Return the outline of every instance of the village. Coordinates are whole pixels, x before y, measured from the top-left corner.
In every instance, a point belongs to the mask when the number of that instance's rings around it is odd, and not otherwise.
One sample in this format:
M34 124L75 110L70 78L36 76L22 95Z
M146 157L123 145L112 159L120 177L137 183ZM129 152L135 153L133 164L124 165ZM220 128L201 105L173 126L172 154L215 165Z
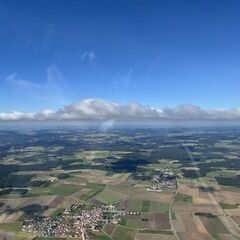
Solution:
M166 169L156 169L156 174L153 178L153 183L149 188L148 186L147 191L157 192L161 192L163 188L166 188L173 189L176 187L175 183L170 180L173 180L174 178L174 173L168 168L164 168Z
M125 213L124 211L118 211L114 206L110 205L103 205L99 207L95 207L90 210L81 210L81 206L73 205L70 209L66 209L62 215L55 217L40 217L33 219L29 219L24 221L22 231L34 233L39 236L46 237L60 237L64 238L75 237L80 237L84 240L90 239L90 236L93 231L99 231L105 224L110 223L117 224Z

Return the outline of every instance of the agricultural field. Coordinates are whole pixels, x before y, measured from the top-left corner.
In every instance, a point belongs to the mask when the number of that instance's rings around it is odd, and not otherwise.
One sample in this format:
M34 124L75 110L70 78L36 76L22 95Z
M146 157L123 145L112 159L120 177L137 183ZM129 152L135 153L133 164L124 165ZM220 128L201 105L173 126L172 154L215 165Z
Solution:
M171 129L117 129L107 132L91 129L28 131L21 132L15 131L0 131L0 237L5 236L9 239L27 239L50 240L59 239L58 237L40 236L34 232L23 232L23 224L26 219L42 218L61 219L72 214L78 214L82 211L89 212L94 209L107 207L115 209L103 218L96 231L89 233L89 239L124 240L146 240L164 239L168 240L207 239L228 240L239 239L240 233L240 147L240 129ZM154 179L161 170L173 173L172 179L159 180L165 181L160 190L149 187L154 185ZM105 219L112 216L116 211L120 217L109 223ZM80 235L72 239L82 239ZM70 237L60 239L71 239Z

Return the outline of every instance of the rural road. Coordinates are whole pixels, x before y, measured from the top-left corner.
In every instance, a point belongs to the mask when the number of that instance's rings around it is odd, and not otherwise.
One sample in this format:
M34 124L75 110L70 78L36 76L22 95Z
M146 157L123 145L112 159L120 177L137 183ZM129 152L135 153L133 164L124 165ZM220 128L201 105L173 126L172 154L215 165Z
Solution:
M179 183L177 176L175 176L176 178L176 184L177 184L175 193L174 194L174 195L170 204L169 211L169 219L172 231L173 231L174 235L177 240L180 240L180 238L179 238L176 230L173 223L172 214L172 209L177 193L178 193ZM171 171L170 162L169 164L169 168Z
M240 236L240 228L238 226L230 217L226 216L226 214L222 208L220 207L218 202L215 198L213 194L212 194L209 190L208 195L209 198L216 207L219 215L219 217L230 232L233 236ZM206 188L209 187L203 182L200 183Z

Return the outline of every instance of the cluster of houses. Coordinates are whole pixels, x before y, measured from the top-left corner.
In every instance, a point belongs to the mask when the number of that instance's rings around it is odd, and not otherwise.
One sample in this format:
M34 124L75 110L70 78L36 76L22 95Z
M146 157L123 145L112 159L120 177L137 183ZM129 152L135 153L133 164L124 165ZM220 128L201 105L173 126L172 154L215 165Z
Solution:
M23 224L23 231L35 233L36 235L44 237L58 237L63 238L76 237L80 237L84 240L90 239L90 235L92 231L97 231L102 228L104 224L109 223L113 223L117 224L120 220L121 216L125 215L124 211L120 211L116 210L114 206L110 205L106 206L95 207L90 210L79 210L79 212L76 212L77 209L81 209L80 207L75 205L69 209L65 210L65 213L59 216L55 217L40 217L33 219L25 220Z
M175 183L172 181L174 178L174 173L168 168L164 168L166 169L156 169L156 174L153 179L153 183L149 188L148 186L147 191L161 192L163 188L168 188L172 189L176 187Z

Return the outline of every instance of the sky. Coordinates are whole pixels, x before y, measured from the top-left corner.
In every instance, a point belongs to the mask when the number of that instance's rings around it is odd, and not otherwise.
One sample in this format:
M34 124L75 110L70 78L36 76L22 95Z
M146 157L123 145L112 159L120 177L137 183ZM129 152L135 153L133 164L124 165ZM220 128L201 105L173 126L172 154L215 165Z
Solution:
M240 27L240 2L236 0L203 0L199 1L189 0L115 0L60 0L56 1L40 0L0 0L0 120L49 118L65 119L70 112L74 119L91 118L113 118L122 117L124 110L128 112L127 118L139 118L142 114L144 118L184 118L186 113L189 119L196 118L220 119L240 118Z

